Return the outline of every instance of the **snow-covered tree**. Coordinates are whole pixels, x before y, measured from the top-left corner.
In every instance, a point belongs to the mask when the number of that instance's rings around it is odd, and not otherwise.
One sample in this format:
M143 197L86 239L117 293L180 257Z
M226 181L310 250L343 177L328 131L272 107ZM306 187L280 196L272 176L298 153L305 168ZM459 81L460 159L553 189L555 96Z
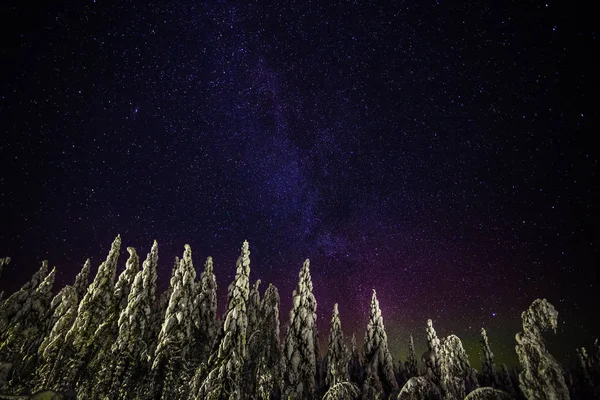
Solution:
M120 235L118 235L113 242L107 258L99 267L96 275L79 305L77 315L65 338L65 343L55 361L56 365L51 368L53 372L50 377L51 383L56 385L60 389L74 387L79 381L86 382L87 378L85 371L93 344L94 335L97 329L105 320L114 303L114 284L118 259L121 243Z
M23 385L29 386L31 377L37 365L37 349L43 340L46 333L48 311L52 294L51 292L55 281L56 270L55 268L47 275L35 290L31 289L31 294L25 301L15 316L11 319L3 341L0 345L0 353L5 361L13 361L13 388L19 388Z
M24 304L27 300L37 288L42 281L48 274L48 264L47 260L44 260L39 270L34 273L31 279L24 284L19 290L10 296L0 304L0 339L5 336L8 325L15 316L22 309Z
M371 398L381 395L382 392L388 394L397 389L398 385L394 372L393 360L388 349L387 334L386 334L382 316L375 290L373 290L372 298L370 308L369 320L365 334L364 346L365 360L365 371L366 377L363 386L363 394L365 398Z
M126 247L130 257L127 259L125 268L120 274L114 287L113 301L108 308L107 314L105 318L95 331L92 337L90 349L88 351L90 355L90 360L86 367L88 374L93 377L83 382L78 389L80 397L95 399L100 399L105 390L102 389L107 371L106 366L111 364L113 357L111 353L111 348L117 338L119 330L118 323L120 314L127 307L127 301L132 282L139 270L139 257L136 251L133 247Z
M257 324L253 333L248 336L248 358L244 365L244 376L256 377L256 379L245 379L242 390L246 397L266 400L274 398L280 398L282 390L282 380L284 367L279 334L280 330L279 315L280 298L276 287L270 284L266 291L257 311Z
M255 282L250 291L249 297L248 308L248 337L250 337L257 328L259 320L260 308L261 303L259 287L261 283L261 279L255 280Z
M481 342L483 354L482 372L481 377L481 382L483 386L491 386L499 388L499 383L498 379L496 366L494 362L494 356L489 345L487 334L483 327L481 330Z
M330 332L328 340L327 365L326 384L330 387L342 382L347 382L349 381L347 349L344 342L344 338L338 309L338 303L334 304L333 312L330 324Z
M439 348L439 353L441 361L441 374L442 372L441 386L444 397L449 400L465 398L466 394L478 387L477 379L473 369L471 367L466 353L459 338L454 335L450 335L444 340Z
M193 393L195 399L220 399L224 398L233 399L239 399L243 395L241 388L243 384L241 375L247 356L247 341L248 317L247 313L250 290L249 284L250 264L250 254L248 241L244 241L241 252L236 264L236 274L234 280L228 287L228 299L227 310L224 315L224 323L216 339L219 344L218 349L211 356L207 365L208 376L203 381L197 393ZM200 379L200 368L196 372L195 380Z
M192 320L193 298L195 291L195 283L196 273L193 265L191 247L186 244L183 256L174 277L171 282L173 289L165 315L165 319L160 332L151 371L153 382L148 397L159 399L170 399L181 398L186 394L180 390L184 389L182 383L189 379L188 365L192 340Z
M350 381L356 384L361 387L364 379L363 368L360 355L359 348L357 344L356 336L354 332L351 339L350 353L350 357L348 367Z
M147 350L143 353L149 365L152 363L158 342L158 336L165 319L165 315L175 283L175 277L176 273L179 268L180 259L176 256L174 259L174 264L171 271L171 276L169 281L169 285L157 298L158 301L153 302L153 305L151 313L151 322L147 333L147 337L146 341L148 345Z
M526 397L531 400L553 400L570 399L569 392L564 379L562 368L554 358L547 350L541 333L549 328L556 331L558 311L545 299L536 299L527 310L522 313L523 331L516 334L516 351L523 371L519 375L520 387Z
M440 341L432 324L432 320L428 318L426 331L428 350L423 354L422 359L424 371L424 375L437 384L439 384L441 380L441 362L439 353Z
M197 284L197 292L194 301L194 323L195 357L198 365L202 362L206 362L208 357L218 330L217 309L217 287L216 278L213 271L213 262L212 257L208 257L204 265L204 269Z
M417 359L414 344L413 337L414 336L410 335L409 342L409 347L408 358L405 364L405 368L407 379L410 379L411 377L418 376L418 363Z
M293 293L293 306L289 315L289 320L285 337L284 354L286 369L284 378L285 382L285 398L298 399L310 399L314 398L317 388L316 384L318 355L318 336L316 324L316 317L317 303L312 291L313 287L310 272L310 262L307 258L299 274L299 282Z
M57 359L64 344L65 338L68 331L71 327L77 315L78 299L76 290L72 286L66 285L62 291L61 301L54 311L53 318L54 322L49 334L45 337L37 350L40 360L36 374L37 376L35 387L37 389L41 389L49 386L52 381L53 369L57 363Z
M86 292L90 283L89 282L91 267L91 263L89 257L85 262L81 270L76 276L74 284L72 285L77 295L79 300L83 299Z
M498 377L500 389L505 392L512 396L513 398L516 397L516 393L513 382L512 378L506 364L502 363L501 366L500 372Z

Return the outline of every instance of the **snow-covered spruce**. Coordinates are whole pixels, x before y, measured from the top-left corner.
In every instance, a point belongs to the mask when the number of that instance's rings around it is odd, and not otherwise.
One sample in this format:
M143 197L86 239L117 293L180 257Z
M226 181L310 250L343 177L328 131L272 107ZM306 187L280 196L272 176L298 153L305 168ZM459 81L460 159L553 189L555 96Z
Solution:
M253 333L248 338L248 358L244 368L244 376L258 377L255 379L247 379L242 388L247 397L265 400L281 397L282 387L282 379L284 367L279 335L280 329L279 314L280 300L277 288L270 283L259 306L258 317L258 323Z
M154 359L154 355L158 344L158 336L165 319L165 315L175 283L175 278L178 268L179 270L180 259L176 256L174 259L174 263L171 272L171 276L169 281L169 285L158 297L151 312L151 322L147 334L146 342L147 344L147 349L142 356L147 360L149 366L151 365Z
M53 367L57 364L57 360L60 352L63 347L66 335L76 318L78 305L78 298L76 290L71 286L67 285L61 290L62 294L60 303L54 311L53 318L55 321L48 335L44 338L37 351L40 359L36 373L37 378L33 387L37 390L50 386L53 381L51 375Z
M160 332L151 371L152 379L152 384L149 389L148 398L163 399L171 399L182 398L187 395L183 383L189 380L189 367L190 345L192 341L192 320L193 298L195 291L195 283L196 273L193 265L191 247L186 244L183 256L171 282L173 289L165 315L165 319Z
M338 303L334 304L333 312L330 324L330 332L328 340L327 365L326 384L330 387L342 382L349 382L348 363L348 351L344 342L344 338L338 308Z
M4 335L9 323L19 311L27 300L36 289L42 281L48 274L48 264L47 260L43 260L40 268L33 274L31 279L24 284L21 288L10 296L0 304L0 338Z
M444 340L439 348L439 352L441 361L441 374L442 372L441 384L442 392L445 399L451 400L464 398L467 394L478 387L477 379L473 369L471 367L466 353L459 338L454 335L450 335Z
M121 273L118 278L114 288L113 301L109 308L105 319L96 330L93 335L89 351L90 359L86 367L87 373L92 377L85 382L79 385L78 391L81 397L92 399L99 399L103 398L105 391L103 387L107 379L105 375L109 374L109 369L105 367L110 365L113 358L111 352L111 348L117 338L119 330L118 323L119 317L122 311L126 308L128 295L134 278L139 271L139 257L136 251L133 247L127 247L128 257L125 268Z
M413 336L410 334L409 343L409 347L408 358L405 364L405 369L408 380L412 377L418 376L418 361L416 355L414 344Z
M209 357L218 328L217 311L217 287L216 278L213 271L213 262L212 257L208 257L204 265L204 269L196 286L196 295L193 302L193 319L194 323L193 327L194 347L193 356L195 367L206 361Z
M103 366L98 373L98 382L94 387L92 397L98 398L125 399L130 397L134 391L136 381L142 378L142 373L147 371L146 364L142 362L140 355L145 351L146 345L143 339L149 322L151 305L150 299L151 290L156 277L157 244L155 240L151 253L148 253L142 269L136 273L128 295L126 307L120 312L116 326L116 340L104 351L107 355ZM131 256L126 271L135 271L135 252L130 251Z
M192 393L192 398L197 399L239 399L244 395L241 391L242 379L241 372L247 357L247 337L248 319L247 310L249 299L250 252L248 242L244 241L241 249L241 253L236 263L236 274L234 280L229 286L227 310L224 315L224 323L217 339L219 345L217 351L211 355L207 365L208 376L204 379L197 393ZM200 367L195 376L197 382L200 378L202 368Z
M67 285L56 294L52 300L50 306L48 323L48 330L51 330L54 325L60 317L61 313L56 313L56 311L60 306L63 300L64 292L68 286L74 290L77 297L77 303L81 300L85 294L89 285L89 279L91 264L89 258L87 258L80 272L76 276L74 284L71 286ZM66 311L65 307L60 309Z
M559 400L565 400L570 398L568 389L563 376L563 369L547 350L542 336L542 332L549 329L556 331L558 311L545 299L536 299L528 309L522 313L523 332L516 335L516 351L523 370L519 375L520 388L527 399L534 400L544 400L548 399Z
M0 353L3 359L13 361L13 379L11 385L15 391L19 391L26 387L31 386L38 359L37 350L47 333L47 319L57 268L53 268L36 289L32 292L16 315L11 320L5 338L0 345Z
M513 397L516 397L516 393L512 379L512 378L506 364L501 364L500 372L498 377L499 381L499 386L501 390L507 393Z
M158 277L157 273L158 263L158 242L154 240L151 249L142 265L142 282L145 293L145 302L147 303L144 307L146 314L146 325L142 339L144 346L140 358L145 360L144 364L149 367L150 363L148 359L150 354L154 355L155 346L153 349L151 344L155 343L158 331L153 325L154 323L159 328L162 324L162 316L159 317L157 287L157 281Z
M363 385L363 395L369 399L374 395L380 396L382 392L388 395L399 387L394 373L393 360L388 349L387 334L386 334L382 316L375 290L373 290L372 298L370 308L369 320L365 334L364 346L365 360L365 381Z
M427 326L426 330L428 350L422 355L422 360L424 371L423 375L427 376L431 380L437 384L439 384L441 380L441 362L439 353L440 341L432 324L432 319L427 319Z
M66 335L64 343L55 361L55 365L51 368L50 381L57 389L73 388L80 382L87 382L86 370L94 334L98 328L105 320L114 303L114 286L118 259L121 243L120 235L118 235L113 242L106 260L102 262L94 279L90 285L79 305L77 315L73 324Z
M310 272L310 261L306 259L299 274L299 282L293 293L293 305L290 311L285 338L284 351L284 356L286 367L284 378L285 391L284 398L297 399L311 399L315 397L317 388L316 386L318 354L318 336L316 324L316 317L317 303L312 291L313 287Z
M354 332L351 339L350 357L348 367L350 381L356 384L361 388L364 378L364 373L361 359L358 346L357 347L356 335Z
M72 285L76 293L79 300L83 299L84 296L89 286L89 282L91 267L91 263L89 257L85 262L81 270L76 276L74 284Z
M496 366L494 362L494 356L489 345L487 334L483 327L481 330L481 342L483 354L482 370L481 377L481 382L482 386L491 386L496 388L500 388L497 372Z
M258 278L252 286L249 296L248 309L248 336L250 337L253 333L258 327L261 301L259 288L262 281Z

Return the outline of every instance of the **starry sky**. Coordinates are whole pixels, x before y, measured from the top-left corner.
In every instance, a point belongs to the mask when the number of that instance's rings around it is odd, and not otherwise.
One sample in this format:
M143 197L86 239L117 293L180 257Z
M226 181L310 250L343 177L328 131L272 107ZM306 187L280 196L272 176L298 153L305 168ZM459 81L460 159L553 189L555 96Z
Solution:
M213 256L220 290L220 310L244 238L251 242L251 279L276 284L282 297L281 321L284 325L303 259L310 258L321 340L326 339L333 303L338 302L345 335L363 337L372 290L376 288L393 354L405 356L409 333L413 333L419 354L425 350L425 321L431 317L440 336L457 333L477 367L479 328L486 327L497 361L515 364L514 334L520 330L520 314L535 298L547 298L559 311L560 328L549 342L562 358L577 346L589 345L600 333L598 289L598 149L591 140L599 125L597 101L597 33L592 15L579 4L552 2L419 1L415 2L221 1L113 2L91 0L34 5L26 1L1 5L2 77L0 84L0 254L13 260L0 279L0 288L10 293L23 284L45 258L58 267L58 285L70 283L88 256L95 267L104 259L116 234L124 239L119 269L125 268L126 246L133 246L144 257L155 238L159 243L159 287L165 289L174 258L189 242L198 272L207 256Z

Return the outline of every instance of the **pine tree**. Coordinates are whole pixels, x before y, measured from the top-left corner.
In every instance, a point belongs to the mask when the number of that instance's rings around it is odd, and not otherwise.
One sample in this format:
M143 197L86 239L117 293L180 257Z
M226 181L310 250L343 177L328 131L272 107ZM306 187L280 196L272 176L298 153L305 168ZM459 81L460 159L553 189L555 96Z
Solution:
M551 399L556 400L569 399L569 393L563 375L562 368L550 353L546 350L542 332L548 329L556 331L558 314L554 307L545 299L536 299L527 310L522 313L523 327L523 332L516 335L516 351L523 370L519 375L520 387L526 397L531 400L542 400Z
M158 342L158 336L165 319L165 315L175 283L175 276L179 267L180 261L179 257L176 256L171 272L171 276L168 287L162 292L158 298L158 302L153 302L153 307L151 313L151 321L147 334L147 349L144 353L144 355L150 365L152 363Z
M6 333L6 337L0 345L0 352L5 360L11 360L13 364L13 378L12 386L16 389L21 389L24 385L29 386L31 376L34 372L37 365L37 349L45 336L47 323L46 317L50 304L56 272L55 268L49 273L25 301L15 316L12 318Z
M299 275L298 287L293 291L293 306L290 312L285 339L284 359L286 364L285 379L285 398L298 399L311 399L315 397L317 388L316 388L318 353L318 337L316 323L316 316L317 303L312 291L313 287L310 274L310 262L308 258L304 263Z
M363 393L367 399L375 395L379 395L383 392L388 394L397 389L398 385L394 372L393 361L388 349L387 336L384 325L375 290L373 292L370 309L369 321L365 335L365 368L366 378L363 387Z
M276 287L270 284L265 293L264 297L258 307L257 316L257 324L255 330L248 338L248 358L244 365L244 376L255 377L257 379L245 379L242 391L249 398L258 398L264 400L275 398L280 398L282 390L283 364L283 358L281 350L279 334L280 330L279 315L280 298Z
M405 364L405 369L407 373L407 379L410 379L411 377L418 376L418 364L414 344L413 337L414 336L410 335L409 344L409 348L408 359Z
M40 360L36 374L37 378L34 388L38 390L51 386L51 376L53 367L57 364L58 357L64 345L67 333L73 324L77 315L78 299L76 290L71 286L66 285L62 292L63 294L59 305L55 309L53 318L56 322L53 325L48 336L45 337L37 350Z
M191 247L186 244L183 256L174 277L171 282L172 286L172 292L165 315L165 319L160 332L151 371L153 382L150 392L149 397L163 400L181 398L186 394L182 392L184 388L182 383L188 380L188 365L192 340L192 320L193 298L195 291L195 283L196 273L193 265Z
M208 257L205 263L204 268L197 286L197 294L194 300L194 333L196 353L195 358L197 359L196 366L203 362L207 361L211 349L218 330L217 311L217 287L216 278L213 271L213 262L212 257Z
M48 264L47 260L44 260L39 270L34 273L31 279L27 282L17 291L0 304L0 341L6 335L6 331L10 322L15 316L22 309L24 304L27 300L37 288L42 281L48 274Z
M248 241L244 241L241 252L236 264L236 275L234 280L228 288L228 299L227 310L224 315L224 321L222 329L217 338L219 345L217 350L211 356L208 362L208 375L201 385L198 392L193 394L195 399L221 399L225 398L232 399L240 399L243 393L241 393L242 379L241 372L247 359L247 341L248 317L247 312L250 290L249 285L250 263L250 254ZM200 380L201 368L196 372L195 381Z
M474 371L471 367L466 353L459 338L454 335L449 335L443 342L439 348L439 352L441 363L441 387L445 398L449 400L465 398L466 394L479 387Z
M357 345L356 336L354 332L351 339L351 345L350 358L348 366L349 374L350 381L356 384L360 387L362 386L364 378L364 373L360 355L358 346Z
M158 242L154 240L150 253L148 253L142 267L142 282L146 295L145 300L148 304L146 309L147 317L146 327L142 338L144 345L141 356L142 359L146 360L145 365L149 367L150 360L155 351L156 341L158 330L162 324L162 318L166 309L161 311L159 307L159 303L157 293L157 281L158 277L157 273L158 263Z
M118 278L114 288L113 301L109 308L105 319L97 328L93 334L89 351L90 357L89 363L85 366L88 373L91 377L82 383L79 388L80 397L95 399L101 399L105 392L102 388L106 379L105 375L109 372L106 366L111 364L112 359L111 348L117 338L119 330L118 323L120 314L127 307L127 301L130 289L135 276L139 271L139 257L136 251L133 247L126 247L129 254L124 271L122 271Z
M482 365L482 373L481 378L483 386L492 386L499 389L499 384L496 367L494 361L494 356L490 348L486 331L483 327L481 330L481 343L484 357Z
M80 301L84 296L88 288L89 284L89 280L91 268L91 263L89 258L85 261L84 265L80 271L76 276L73 286L76 292L77 296Z
M341 328L341 324L337 302L334 306L333 312L330 324L330 333L328 341L327 366L326 384L330 387L342 382L349 382L347 349L344 342L343 332Z
M506 364L501 364L501 370L498 378L499 382L500 389L512 396L513 398L516 397L516 393L512 379L509 371Z
M248 311L248 336L250 337L258 327L261 300L260 295L259 287L261 283L261 279L258 279L251 288L249 296Z
M79 382L85 383L89 380L85 372L93 343L94 333L106 318L114 303L114 284L118 259L121 243L120 235L118 235L113 242L109 253L105 261L99 266L98 271L93 281L79 305L78 312L74 322L66 335L63 347L56 359L49 376L49 382L56 385L59 389L72 388Z
M427 326L426 330L427 336L428 351L424 353L422 359L425 371L424 374L435 383L439 384L441 380L441 362L439 353L440 341L432 324L432 319L427 319Z

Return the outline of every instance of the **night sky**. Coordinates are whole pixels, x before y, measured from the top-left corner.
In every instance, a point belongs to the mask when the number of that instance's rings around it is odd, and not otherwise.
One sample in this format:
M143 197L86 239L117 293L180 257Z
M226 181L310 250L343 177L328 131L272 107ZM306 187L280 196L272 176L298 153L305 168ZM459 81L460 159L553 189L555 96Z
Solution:
M220 290L220 312L243 240L250 241L251 279L276 284L282 297L282 333L302 262L310 257L321 340L326 339L333 304L338 301L344 334L364 337L372 288L377 290L393 355L406 353L409 332L414 334L419 355L425 350L425 320L432 318L439 337L454 333L462 339L474 365L479 368L478 342L480 327L485 327L498 362L515 363L514 334L520 330L520 314L535 298L546 298L559 310L559 334L549 340L559 358L600 336L598 262L599 243L597 186L599 151L592 138L599 131L597 37L593 15L575 2L389 2L344 1L332 6L317 1L241 2L111 2L89 0L36 6L25 1L1 6L0 153L0 255L13 257L0 279L0 289L12 292L25 282L45 258L58 269L57 287L71 283L88 256L96 269L118 233L124 238L119 272L125 267L127 245L144 257L155 238L159 243L159 287L164 290L175 258L189 242L198 274L207 256L213 256Z

